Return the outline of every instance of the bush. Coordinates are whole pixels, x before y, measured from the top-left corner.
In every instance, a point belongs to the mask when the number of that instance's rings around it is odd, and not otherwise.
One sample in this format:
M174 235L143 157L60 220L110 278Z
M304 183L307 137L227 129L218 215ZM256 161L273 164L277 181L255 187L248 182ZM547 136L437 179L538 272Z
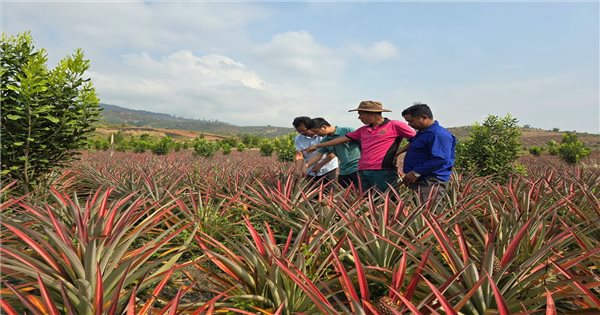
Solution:
M63 167L75 159L79 149L85 145L88 134L94 130L93 123L98 120L101 109L92 82L83 76L91 64L84 57L82 50L78 49L74 54L61 60L54 69L48 69L45 49L35 49L31 35L26 33L11 37L3 33L0 47L1 67L0 71L1 79L1 121L0 126L1 150L1 167L0 176L7 180L18 179L22 190L28 192L56 168Z
M224 155L228 155L230 154L232 150L232 146L226 143L222 143L221 146L222 154Z
M295 152L294 135L293 133L284 136L278 137L274 140L274 148L278 157L279 161L284 162L290 162L294 161Z
M237 151L239 152L243 152L246 148L246 147L243 143L239 143L236 147Z
M551 155L558 155L559 148L559 144L554 140L549 140L547 143L548 149L548 153Z
M274 148L273 144L269 141L264 141L260 144L259 149L262 157L263 156L271 156L274 150Z
M543 151L543 148L538 146L533 146L529 148L529 153L534 156L540 156Z
M164 155L168 154L174 143L174 142L171 138L167 136L168 137L163 137L160 141L152 146L152 152L157 155Z
M199 156L206 157L212 157L214 154L218 149L218 144L215 143L207 140L202 137L199 137L194 140L193 146L195 154Z
M511 174L521 172L521 168L517 166L516 161L521 146L520 141L521 132L516 119L508 115L502 119L493 115L489 115L482 125L476 124L472 127L469 139L458 143L457 150L457 159L456 164L458 168L470 173L481 176L486 176L491 175L500 179L506 178Z
M559 147L558 148L558 153L561 158L565 161L570 164L574 164L579 163L581 159L586 157L590 154L590 150L578 139L576 134L572 133L566 133L563 138Z

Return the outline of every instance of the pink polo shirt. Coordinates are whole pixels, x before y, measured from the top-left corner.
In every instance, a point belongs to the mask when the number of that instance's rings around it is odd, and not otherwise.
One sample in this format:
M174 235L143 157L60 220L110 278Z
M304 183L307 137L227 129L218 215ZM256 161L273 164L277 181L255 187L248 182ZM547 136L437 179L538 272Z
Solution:
M346 134L345 136L352 140L360 143L361 147L361 157L358 164L358 170L373 170L396 169L394 162L395 155L403 138L409 139L415 136L416 132L404 122L385 118L383 123L377 126L366 125L352 132Z

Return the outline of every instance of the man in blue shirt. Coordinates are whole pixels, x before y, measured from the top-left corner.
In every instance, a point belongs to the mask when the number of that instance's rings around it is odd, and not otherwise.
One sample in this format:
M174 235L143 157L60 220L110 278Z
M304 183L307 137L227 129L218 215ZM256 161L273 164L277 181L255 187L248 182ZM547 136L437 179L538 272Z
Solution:
M439 125L437 121L433 119L433 114L427 104L417 103L402 112L402 115L407 122L409 126L417 130L416 136L409 140L409 144L407 149L403 167L404 175L403 182L410 188L418 192L421 202L424 202L433 197L437 204L446 192L454 164L455 160L455 154L456 138L446 129Z

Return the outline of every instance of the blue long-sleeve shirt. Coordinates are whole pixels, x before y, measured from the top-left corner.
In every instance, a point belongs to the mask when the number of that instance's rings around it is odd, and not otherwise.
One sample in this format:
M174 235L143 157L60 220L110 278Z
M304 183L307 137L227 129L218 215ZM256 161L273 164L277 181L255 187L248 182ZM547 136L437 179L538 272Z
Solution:
M424 177L434 177L445 182L449 181L455 161L455 154L456 138L447 130L441 126L436 120L432 125L425 129L417 132L415 136L409 140L410 144L404 160L403 172L406 173L413 171L420 174Z

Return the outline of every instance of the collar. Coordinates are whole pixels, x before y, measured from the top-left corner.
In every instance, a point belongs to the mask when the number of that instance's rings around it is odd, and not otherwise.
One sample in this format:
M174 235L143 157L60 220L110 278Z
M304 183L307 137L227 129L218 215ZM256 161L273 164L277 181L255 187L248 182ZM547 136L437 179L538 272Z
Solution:
M421 133L430 131L434 129L439 126L439 124L437 120L435 120L434 123L433 123L428 127L426 129L420 130L416 133Z
M384 120L381 124L373 126L375 125L371 124L370 123L369 127L374 128L380 127L385 125L385 124L389 123L390 120L388 118L384 118Z

